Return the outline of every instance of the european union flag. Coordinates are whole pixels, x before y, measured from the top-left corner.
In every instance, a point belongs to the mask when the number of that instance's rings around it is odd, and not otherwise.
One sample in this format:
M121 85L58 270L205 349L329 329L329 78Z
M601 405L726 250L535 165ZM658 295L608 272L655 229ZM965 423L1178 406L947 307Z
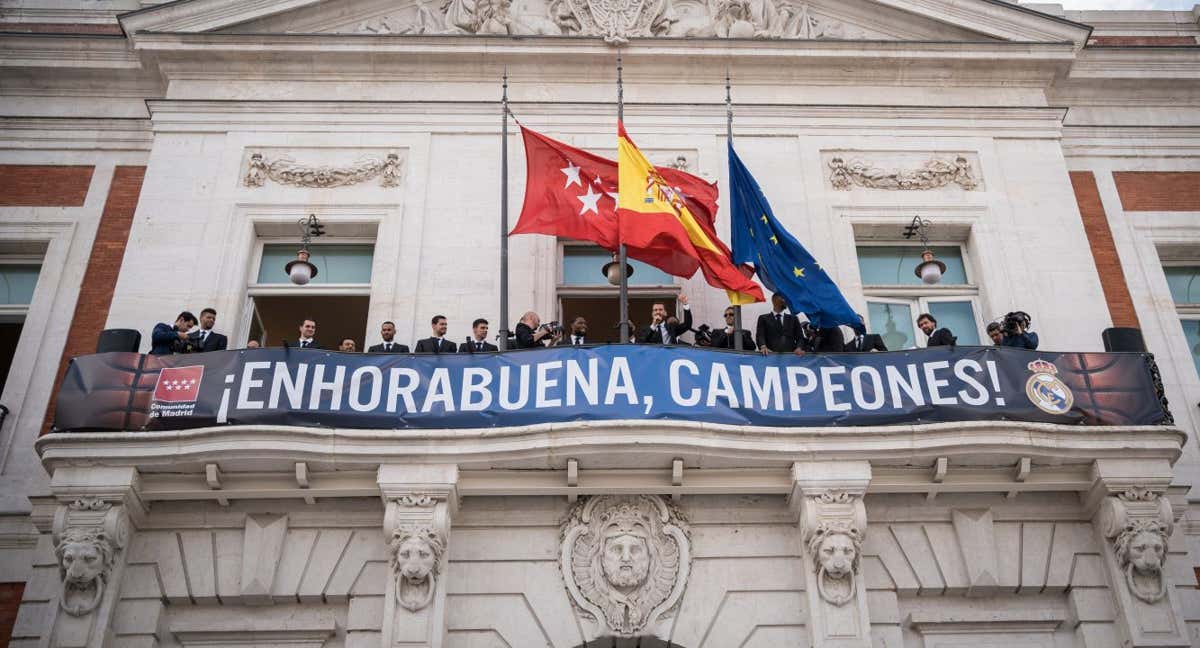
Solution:
M756 267L759 278L768 289L784 296L792 313L804 313L812 324L819 328L832 328L839 325L847 325L864 334L865 327L838 288L813 257L777 220L759 186L730 144L728 150L731 202L732 251L735 264L750 263Z

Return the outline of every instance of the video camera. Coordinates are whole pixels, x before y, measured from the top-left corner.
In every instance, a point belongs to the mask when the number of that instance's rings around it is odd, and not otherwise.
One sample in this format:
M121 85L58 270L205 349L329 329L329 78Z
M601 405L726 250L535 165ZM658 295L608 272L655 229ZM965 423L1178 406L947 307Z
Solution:
M712 331L710 326L706 324L701 324L698 328L688 329L693 333L696 346L711 346L712 340Z
M1000 322L1003 335L1008 336L1018 335L1029 330L1031 326L1031 318L1028 313L1021 311L1014 311L1006 314Z
M565 329L558 320L545 323L542 324L537 328L545 330L553 334L565 334Z

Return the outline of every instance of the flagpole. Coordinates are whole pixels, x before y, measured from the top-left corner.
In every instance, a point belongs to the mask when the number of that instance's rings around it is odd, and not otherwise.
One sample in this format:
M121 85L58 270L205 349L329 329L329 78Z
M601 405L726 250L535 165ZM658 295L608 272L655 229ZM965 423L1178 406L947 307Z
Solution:
M501 152L501 217L500 250L500 302L498 346L500 351L507 350L509 315L509 299L508 208L508 152L507 145L509 113L507 91L508 86L507 67L505 64L502 80L502 129Z
M730 70L727 66L727 72L725 81L726 99L726 106L727 146L732 148L733 132L732 125L733 121L733 117L731 97L731 81ZM734 324L734 342L733 349L741 351L742 309L741 305L733 305L735 319Z
M630 339L628 305L628 287L626 247L620 234L620 211L618 205L618 237L619 241L618 258L618 266L620 270L619 297L619 313L620 319L619 324L620 338L619 342L623 344L628 343ZM623 124L623 71L621 54L618 49L617 58L617 83L618 105L618 122ZM618 178L618 192L620 190Z

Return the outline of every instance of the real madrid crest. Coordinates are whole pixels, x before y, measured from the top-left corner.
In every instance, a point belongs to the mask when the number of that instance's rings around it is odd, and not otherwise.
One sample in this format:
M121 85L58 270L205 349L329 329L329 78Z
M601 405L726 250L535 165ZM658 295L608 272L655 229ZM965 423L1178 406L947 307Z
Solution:
M1057 377L1058 369L1052 362L1041 359L1028 363L1027 367L1033 374L1026 383L1026 393L1031 402L1041 410L1050 414L1062 415L1069 412L1074 402L1073 394L1067 385Z

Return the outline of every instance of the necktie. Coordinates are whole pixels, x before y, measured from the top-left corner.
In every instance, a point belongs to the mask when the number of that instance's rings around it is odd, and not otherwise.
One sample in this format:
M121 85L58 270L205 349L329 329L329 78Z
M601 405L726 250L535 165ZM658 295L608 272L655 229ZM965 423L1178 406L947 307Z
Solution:
M202 344L205 342L209 332L205 330L206 331L201 331L200 338L200 340Z
M391 351L392 343L388 342L389 343L385 343L385 351Z
M780 313L776 313L776 317L777 323L779 323L781 327L782 325L782 314Z
M582 343L582 338L579 336L575 336L574 339L574 345L581 345Z
M309 344L309 342L307 341L302 341L301 343L301 347L303 348L307 348Z
M478 351L483 351L483 343L481 342L477 342L476 349Z

